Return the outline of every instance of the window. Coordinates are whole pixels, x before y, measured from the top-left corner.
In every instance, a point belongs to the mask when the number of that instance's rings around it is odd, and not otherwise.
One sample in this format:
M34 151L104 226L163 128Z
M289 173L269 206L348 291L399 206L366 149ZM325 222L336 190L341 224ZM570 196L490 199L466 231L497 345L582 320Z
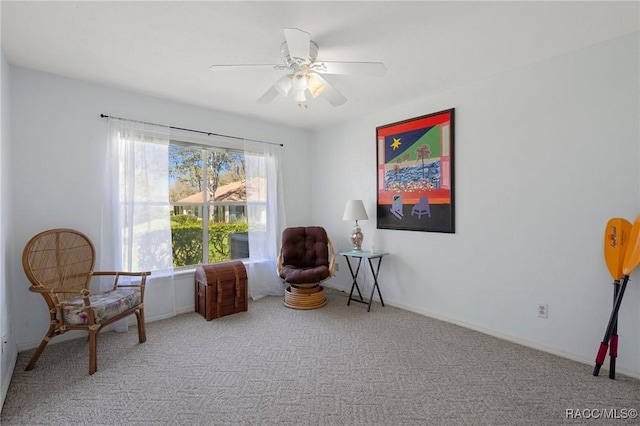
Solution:
M236 256L244 258L251 254L245 263L250 281L250 294L254 300L267 295L283 295L283 286L277 274L279 236L286 225L280 170L282 145L243 139L110 117L102 219L101 265L112 270L153 271L151 279L156 283L146 291L154 292L164 306L158 308L163 312L173 307L173 268L215 261L216 250L231 257L236 246ZM245 181L245 199L219 199L217 192L226 179L229 183ZM237 226L238 232L228 232L216 240L212 231L216 224ZM184 199L200 192L201 196L195 202ZM209 183L216 179L218 186L211 194ZM214 242L219 242L222 247L215 247Z
M172 141L169 147L169 198L171 206L171 224L173 267L180 267L249 257L248 239L246 183L244 152L236 150L202 146Z

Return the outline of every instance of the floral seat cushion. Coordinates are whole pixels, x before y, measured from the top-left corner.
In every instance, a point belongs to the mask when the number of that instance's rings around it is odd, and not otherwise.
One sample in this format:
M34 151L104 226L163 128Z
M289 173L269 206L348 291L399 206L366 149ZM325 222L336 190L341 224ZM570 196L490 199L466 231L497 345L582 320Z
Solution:
M141 300L141 291L134 289L117 289L107 292L94 294L90 295L90 299L91 305L94 310L95 322L99 324L104 322L139 304ZM83 305L83 299L80 295L66 301L63 306L63 319L65 324L70 325L81 325L89 323L87 313Z

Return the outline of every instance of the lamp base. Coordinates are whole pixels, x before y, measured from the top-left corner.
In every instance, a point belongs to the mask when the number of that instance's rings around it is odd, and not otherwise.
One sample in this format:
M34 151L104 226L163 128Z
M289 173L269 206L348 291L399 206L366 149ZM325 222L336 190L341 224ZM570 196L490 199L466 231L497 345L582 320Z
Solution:
M352 244L352 250L355 251L362 251L362 247L363 235L360 226L359 226L356 221L356 225L353 228L350 237Z

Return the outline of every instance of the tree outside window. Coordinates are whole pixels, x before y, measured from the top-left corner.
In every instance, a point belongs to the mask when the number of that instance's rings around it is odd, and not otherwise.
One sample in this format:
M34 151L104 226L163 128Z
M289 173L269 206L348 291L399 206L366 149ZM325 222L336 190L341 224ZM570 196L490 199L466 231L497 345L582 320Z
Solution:
M169 149L169 169L170 189L172 242L174 267L182 267L248 257L248 248L246 210L246 185L244 153L236 151L197 146L172 144Z

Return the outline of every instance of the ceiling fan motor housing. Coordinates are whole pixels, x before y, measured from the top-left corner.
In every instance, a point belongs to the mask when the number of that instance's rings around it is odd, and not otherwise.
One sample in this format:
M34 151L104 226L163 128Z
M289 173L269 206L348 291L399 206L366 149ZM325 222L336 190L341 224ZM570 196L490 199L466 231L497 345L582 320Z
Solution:
M309 53L309 58L292 58L289 51L288 46L286 41L281 44L281 53L283 57L284 64L289 68L295 68L296 66L307 65L311 65L316 61L318 53L318 45L314 42L310 40Z

